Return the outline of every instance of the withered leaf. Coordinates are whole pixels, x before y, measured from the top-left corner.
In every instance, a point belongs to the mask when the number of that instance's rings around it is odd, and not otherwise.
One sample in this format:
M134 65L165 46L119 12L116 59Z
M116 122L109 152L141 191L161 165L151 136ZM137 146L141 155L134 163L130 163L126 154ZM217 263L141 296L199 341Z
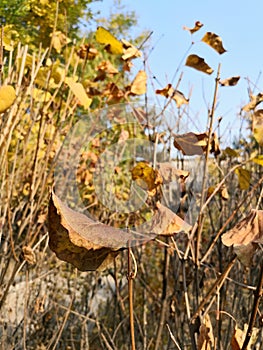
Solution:
M190 225L182 219L171 210L163 205L161 203L157 202L157 212L154 216L151 223L151 233L158 235L171 236L175 234L175 233L184 232L189 232L191 229L191 225Z
M165 163L159 163L157 164L157 168L159 172L162 177L163 181L163 183L170 183L180 179L184 181L186 180L190 173L189 171L179 169L175 168L172 164L168 162L163 162Z
M219 81L220 85L223 86L233 86L237 85L238 81L240 80L240 76L236 76L222 80Z
M31 265L35 264L36 262L36 257L34 252L32 248L28 246L23 246L22 250L24 259Z
M222 241L224 245L228 246L234 246L234 250L238 257L240 261L246 265L249 265L254 254L258 247L258 244L263 244L263 210L253 210L244 219L240 221L231 229L222 235Z
M175 101L178 108L182 105L184 104L188 104L189 103L189 99L186 99L186 98L183 93L178 90L174 90L174 89L172 86L172 84L168 84L165 88L157 90L156 89L156 94L158 94L166 97L167 98L171 98Z
M253 116L252 128L253 134L254 137L260 146L263 146L263 110L261 109L256 111L255 112Z
M146 93L147 85L147 75L145 71L144 70L140 70L135 77L131 85L130 93L137 95L141 95Z
M249 111L254 109L257 105L263 101L263 93L259 93L256 95L250 95L250 102L241 108L246 112L250 112Z
M133 45L129 42L123 39L122 40L123 46L123 50L124 52L122 56L122 59L125 61L130 59L137 58L142 56L142 53Z
M202 28L203 26L203 25L200 21L196 21L195 24L196 25L192 28L191 28L184 26L183 29L186 30L187 30L192 34L196 32Z
M199 335L197 344L198 346L198 350L211 350L211 347L214 342L213 329L212 324L210 318L208 314L205 315L204 321L201 325L199 331Z
M97 69L98 71L102 71L109 74L117 74L118 72L118 71L113 65L110 61L102 61L97 67Z
M224 49L221 37L220 37L214 33L210 32L207 32L202 39L203 42L207 44L220 54L222 54L227 51Z
M235 150L229 147L227 147L223 152L224 154L230 157L238 157L239 153Z
M105 268L109 262L113 260L118 254L120 250L127 248L128 244L135 245L141 244L150 239L148 236L138 235L139 234L123 231L94 221L83 214L73 210L63 203L53 192L50 199L48 215L49 239L49 246L51 250L55 252L58 258L62 260L70 263L82 271L90 271Z
M196 133L190 132L188 133L179 135L177 134L174 135L174 146L179 150L185 155L201 155L206 151L208 144L208 134L206 133ZM216 156L220 153L219 144L217 136L214 132L210 140L209 149L210 153L212 153Z
M248 326L246 323L244 326L244 330L239 329L236 325L234 332L234 333L231 339L231 349L234 350L241 350L245 339L248 327ZM260 330L254 327L253 326L251 337L248 345L246 349L249 350L251 350L257 339L257 338L259 331Z
M205 62L204 58L197 56L199 55L192 54L187 57L185 65L193 68L207 74L211 74L213 73L213 69Z

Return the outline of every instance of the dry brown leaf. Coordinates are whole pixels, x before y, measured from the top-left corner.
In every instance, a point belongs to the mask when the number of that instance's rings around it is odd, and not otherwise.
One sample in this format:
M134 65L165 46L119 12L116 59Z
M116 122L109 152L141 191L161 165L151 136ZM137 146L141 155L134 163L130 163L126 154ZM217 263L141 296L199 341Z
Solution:
M140 70L135 77L131 85L130 92L133 94L137 95L141 95L146 93L147 85L147 75L145 71L144 70Z
M253 210L249 214L249 215L239 222L233 228L222 235L222 241L224 245L229 246L235 244L242 245L246 245L250 243L263 243L263 210Z
M193 68L207 74L211 74L213 73L213 69L205 62L204 58L197 56L199 55L192 54L187 57L187 59L185 65Z
M214 33L210 32L207 32L202 39L203 42L207 44L220 54L222 54L227 51L224 49L221 37L220 37Z
M259 93L256 95L250 95L250 102L243 107L241 108L246 112L248 112L254 109L257 105L263 101L263 93Z
M189 133L178 135L174 134L174 146L179 150L185 155L201 155L206 151L208 143L208 134L206 133L197 133L189 132ZM219 144L217 136L214 132L210 141L209 149L210 153L212 153L216 156L220 153Z
M203 322L200 327L199 332L198 342L197 347L198 345L198 350L211 350L211 346L214 342L213 330L210 318L208 314L206 314L206 315Z
M171 86L173 85L168 83L166 87L162 89L156 90L156 94L158 94L166 97L167 98L171 98L175 101L178 108L182 105L184 104L188 104L189 103L189 99L186 99L183 93L178 90L173 90L175 89Z
M157 211L152 220L151 225L151 233L158 235L171 236L175 234L175 233L184 232L189 232L191 229L191 225L190 225L182 219L171 210L160 203L158 202L156 203Z
M186 180L190 173L189 171L179 169L175 168L172 164L168 162L163 162L165 163L159 163L157 164L157 168L163 180L163 183L170 183L180 179L184 181Z
M92 45L88 44L83 45L82 44L77 52L77 55L82 59L93 60L98 54L98 50L93 47Z
M100 71L110 74L117 74L119 72L113 65L110 61L103 61L97 66L97 70Z
M200 21L196 21L195 24L196 25L192 28L191 28L184 26L183 29L186 30L187 30L192 34L196 32L202 28L203 26L203 25Z
M231 339L231 349L234 350L241 350L246 336L248 326L246 323L244 326L244 330L239 329L236 325L234 332L234 333ZM252 334L248 345L246 349L249 350L251 350L257 339L259 329L258 329L254 327L252 331Z
M123 53L122 58L125 61L130 59L137 58L142 56L142 53L133 45L129 42L123 39L122 39L124 55Z
M234 246L234 250L237 255L239 259L243 264L247 266L250 264L254 254L258 247L258 244L263 244L263 210L252 210L247 217L242 220L236 224L233 228L222 235L222 241L224 245L228 246Z
M223 86L233 86L237 85L238 82L240 78L240 76L236 76L222 80L219 81L220 85Z
M115 83L111 82L109 83L108 83L105 90L103 91L103 95L107 97L107 103L114 104L116 104L120 102L123 98L125 94L124 93L121 89L119 89L117 85Z
M24 259L31 265L35 264L36 262L36 257L34 252L32 248L28 246L23 246L22 250Z
M252 129L254 137L260 146L263 146L263 110L261 109L256 111L255 112L253 116L253 121L252 125L253 125Z
M118 254L120 250L127 248L128 244L143 244L149 237L133 234L103 224L92 220L85 215L71 209L66 205L53 193L50 199L48 215L49 241L50 249L55 252L59 259L69 262L82 271L90 271L105 268Z

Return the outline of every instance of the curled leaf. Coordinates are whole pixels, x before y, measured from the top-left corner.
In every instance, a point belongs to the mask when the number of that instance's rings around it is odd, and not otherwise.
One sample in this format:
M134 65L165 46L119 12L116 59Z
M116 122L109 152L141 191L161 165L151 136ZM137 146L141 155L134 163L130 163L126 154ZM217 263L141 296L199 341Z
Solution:
M238 82L240 78L240 76L236 76L222 80L219 81L220 85L223 86L233 86L237 85Z
M159 163L157 164L157 168L159 172L162 177L163 181L163 183L170 183L180 179L183 181L185 181L189 175L190 174L189 171L179 169L175 168L172 164L168 162L163 162L165 163Z
M137 95L141 95L146 93L147 85L147 75L145 71L144 70L140 70L135 77L131 85L130 93Z
M2 113L6 111L14 102L16 98L15 89L10 85L5 85L0 87L0 113Z
M105 44L106 46L106 51L107 49L110 53L120 55L123 53L123 46L121 42L117 39L116 39L114 35L112 35L109 31L104 28L100 26L97 29L95 37L96 37L96 41L101 44Z
M259 93L256 95L250 95L250 102L241 108L246 112L248 112L254 109L257 105L263 101L263 93Z
M82 84L78 82L75 82L74 78L68 77L65 80L66 83L69 87L73 93L77 98L82 106L86 109L89 107L92 101L92 99L88 97L88 96Z
M192 28L191 28L184 26L183 29L186 30L187 30L192 34L196 32L202 28L203 26L203 25L200 21L196 21L195 24L196 25Z
M214 132L210 140L210 144L208 145L208 134L206 133L202 133L198 134L198 133L189 132L189 133L179 135L177 134L174 135L174 146L179 150L185 155L201 155L205 152L208 146L210 153L214 153L216 157L220 152L218 139L216 134Z
M197 56L199 55L192 54L187 57L187 59L185 65L193 68L197 70L207 74L211 74L213 73L213 69L205 62L204 58Z
M221 37L220 37L214 33L210 32L207 32L202 39L203 42L207 44L220 54L222 54L227 51L224 49Z
M182 105L184 104L188 104L189 100L190 99L186 99L183 93L178 90L174 90L174 89L172 86L172 84L168 84L165 88L158 90L156 90L156 94L158 94L166 97L167 98L171 98L175 101L178 108Z
M234 350L241 350L245 339L248 327L248 326L246 323L244 326L244 330L239 329L236 325L234 332L234 333L231 339L231 349ZM253 349L253 345L254 345L257 339L259 331L260 330L254 327L253 326L252 333L250 339L250 340L246 349L249 350Z
M137 58L142 56L142 53L133 45L129 42L123 39L122 40L123 46L123 50L124 52L122 56L122 59L125 61L130 59Z
M34 252L32 248L28 246L24 246L22 249L24 259L31 265L32 265L36 263L36 257Z
M128 244L143 244L146 240L146 236L130 233L94 221L85 215L71 209L65 204L53 193L50 199L48 215L49 239L49 246L51 250L55 252L58 258L62 260L70 263L82 271L90 271L105 268L118 254L122 250L128 247ZM147 237L148 241L151 238Z

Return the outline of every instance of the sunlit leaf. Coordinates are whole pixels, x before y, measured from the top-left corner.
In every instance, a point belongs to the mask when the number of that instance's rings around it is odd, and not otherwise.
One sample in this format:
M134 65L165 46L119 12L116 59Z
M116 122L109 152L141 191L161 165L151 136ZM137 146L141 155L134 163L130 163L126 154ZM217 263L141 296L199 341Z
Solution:
M235 171L238 177L239 186L241 190L245 190L249 189L250 184L250 180L251 176L250 171L249 171L246 169L241 168L237 168Z
M221 37L220 37L214 33L211 32L207 32L202 39L202 41L209 45L211 47L220 54L222 54L227 51L224 49Z
M192 28L191 28L184 26L183 29L186 30L187 30L192 34L196 32L202 28L203 26L203 25L200 21L196 21L195 24L196 25Z
M124 52L122 56L122 59L125 61L130 59L137 58L142 56L142 53L133 45L129 42L123 39L122 40L123 46L123 50Z
M241 108L246 112L248 112L254 109L257 105L263 101L263 93L259 93L256 95L251 95L250 98L250 102Z
M0 113L2 113L6 111L14 102L16 98L16 96L15 89L10 85L5 85L0 87Z
M165 162L163 163L157 163L157 168L163 180L163 183L169 183L180 180L185 181L190 174L190 172L185 170L175 168L170 162Z
M100 26L100 27L97 28L96 34L95 36L98 43L106 45L106 48L110 53L119 55L123 54L123 46L121 42L112 35L109 31L104 28Z
M263 166L263 155L259 155L251 160L253 161L253 162L262 166Z
M219 81L220 85L223 86L233 86L237 85L238 82L240 78L240 76L236 76L222 80Z
M253 116L253 135L256 140L260 146L263 146L263 110L262 109L255 111L255 112Z
M97 67L98 70L101 71L102 71L109 74L117 74L119 72L118 69L116 69L110 61L102 61Z
M178 90L174 90L174 89L172 86L172 84L168 84L165 88L157 90L156 89L156 94L162 95L163 96L167 98L171 98L174 99L178 108L182 105L184 104L188 104L189 100L190 99L186 99L183 93Z
M52 45L55 50L59 53L61 53L62 48L69 43L70 43L71 40L63 33L60 31L56 31L50 35L52 38Z
M88 97L88 96L82 84L78 82L75 82L75 79L70 77L67 77L65 80L66 83L69 87L73 93L77 98L82 106L86 109L89 107L92 101L92 99Z
M131 87L130 91L132 94L139 95L145 94L147 89L147 75L145 71L144 70L140 70L135 77L131 85Z
M189 232L191 229L191 225L190 225L182 219L171 210L160 203L158 201L157 206L157 212L154 216L152 222L152 226L151 233L158 234L156 235L161 235L170 236L180 232Z
M187 57L187 59L185 65L193 68L207 74L211 74L213 73L213 69L205 62L204 58L197 56L199 55L192 54Z

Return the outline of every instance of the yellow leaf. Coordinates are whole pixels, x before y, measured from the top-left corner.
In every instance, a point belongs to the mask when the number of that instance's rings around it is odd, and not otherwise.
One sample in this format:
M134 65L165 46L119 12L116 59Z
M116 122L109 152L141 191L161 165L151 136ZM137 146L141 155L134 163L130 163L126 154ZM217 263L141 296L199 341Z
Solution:
M220 37L214 33L210 32L207 32L202 39L202 41L209 45L211 47L220 54L222 54L226 51L223 46L221 37Z
M4 112L14 103L16 96L14 88L10 85L0 86L0 113L2 113Z
M51 99L51 95L48 91L44 91L40 89L36 88L34 88L32 92L32 97L35 101L40 102L46 102L50 100Z
M187 57L187 59L185 65L193 68L207 74L211 74L213 73L213 69L205 62L204 58L197 56L199 55L192 54Z
M119 54L120 56L123 52L123 48L122 43L113 36L109 31L104 28L100 26L100 27L97 28L96 35L96 41L101 44L105 44L110 53L115 54Z
M131 93L135 94L136 95L141 95L146 93L147 85L147 75L145 71L141 70L137 73L137 74L134 80L131 85Z
M185 26L182 28L185 30L187 30L192 34L196 32L203 27L203 25L200 21L196 21L195 24L196 25L192 28L189 28Z
M251 160L253 161L253 162L262 166L263 166L263 155L259 155Z
M239 186L241 190L245 190L249 189L250 182L250 178L251 176L249 171L245 169L241 168L239 168L235 170L236 175L237 173L238 178Z
M222 152L225 154L230 157L238 157L238 155L239 155L237 151L229 147L228 147Z
M77 98L82 106L86 109L89 107L92 101L92 99L88 97L88 96L82 84L78 82L74 82L76 81L72 78L67 77L65 80L66 83L69 87L73 93Z
M262 109L256 111L253 116L253 133L254 137L260 146L263 146L263 111Z
M151 191L155 189L161 184L163 183L162 178L158 171L154 169L149 165L145 162L140 162L131 170L132 178L140 187L148 191Z

